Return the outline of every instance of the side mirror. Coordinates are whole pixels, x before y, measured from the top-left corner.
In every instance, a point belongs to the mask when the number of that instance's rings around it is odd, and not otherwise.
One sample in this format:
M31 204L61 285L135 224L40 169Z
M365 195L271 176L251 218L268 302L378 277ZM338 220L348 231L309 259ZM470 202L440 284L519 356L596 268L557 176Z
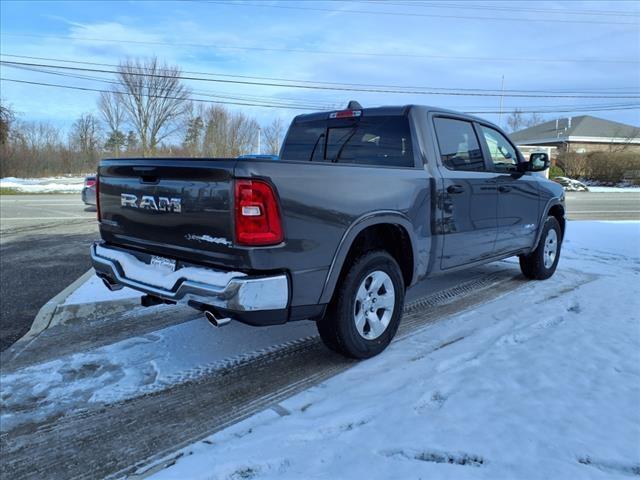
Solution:
M528 166L529 171L535 172L539 172L544 171L549 168L550 162L548 154L540 152L541 153L532 153L530 156Z

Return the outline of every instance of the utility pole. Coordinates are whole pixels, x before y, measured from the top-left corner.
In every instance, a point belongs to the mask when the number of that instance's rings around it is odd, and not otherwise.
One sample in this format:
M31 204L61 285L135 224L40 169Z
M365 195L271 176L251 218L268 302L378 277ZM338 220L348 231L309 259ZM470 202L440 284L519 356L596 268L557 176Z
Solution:
M502 127L501 122L502 113L503 105L504 84L504 75L502 75L501 82L501 93L499 105L499 111L498 126Z
M258 126L258 154L261 154L261 128L262 127Z

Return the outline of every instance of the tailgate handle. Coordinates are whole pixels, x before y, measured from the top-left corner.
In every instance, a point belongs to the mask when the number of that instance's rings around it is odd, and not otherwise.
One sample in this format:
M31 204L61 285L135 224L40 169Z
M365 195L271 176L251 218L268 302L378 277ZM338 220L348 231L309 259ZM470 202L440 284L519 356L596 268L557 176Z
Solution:
M140 175L140 181L143 183L149 183L153 184L158 183L159 179L156 173L156 167L151 166L145 167L139 166L141 167L132 167L132 170L136 173Z
M141 183L150 184L155 184L159 182L159 177L156 175L141 175L140 178Z

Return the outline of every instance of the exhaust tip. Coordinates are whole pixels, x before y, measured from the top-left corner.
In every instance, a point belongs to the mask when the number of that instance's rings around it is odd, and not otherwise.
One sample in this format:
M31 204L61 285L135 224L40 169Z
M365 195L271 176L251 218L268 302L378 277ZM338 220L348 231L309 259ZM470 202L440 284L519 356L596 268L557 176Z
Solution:
M105 276L100 276L100 278L104 284L110 291L115 291L123 289L123 285L117 283L110 278Z
M204 313L206 320L212 325L217 328L225 326L231 322L231 318L226 318L228 317L222 318L218 317L211 311L205 309Z

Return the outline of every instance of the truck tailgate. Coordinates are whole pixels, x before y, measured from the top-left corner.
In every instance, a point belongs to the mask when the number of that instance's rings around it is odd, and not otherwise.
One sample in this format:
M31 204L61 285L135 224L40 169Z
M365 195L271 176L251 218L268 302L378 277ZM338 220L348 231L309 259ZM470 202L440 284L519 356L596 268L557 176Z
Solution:
M233 224L232 211L234 159L132 159L102 160L99 171L99 189L101 224L101 232L104 240L170 256L173 252L177 256L202 261L203 257L219 261L228 256L233 240Z

